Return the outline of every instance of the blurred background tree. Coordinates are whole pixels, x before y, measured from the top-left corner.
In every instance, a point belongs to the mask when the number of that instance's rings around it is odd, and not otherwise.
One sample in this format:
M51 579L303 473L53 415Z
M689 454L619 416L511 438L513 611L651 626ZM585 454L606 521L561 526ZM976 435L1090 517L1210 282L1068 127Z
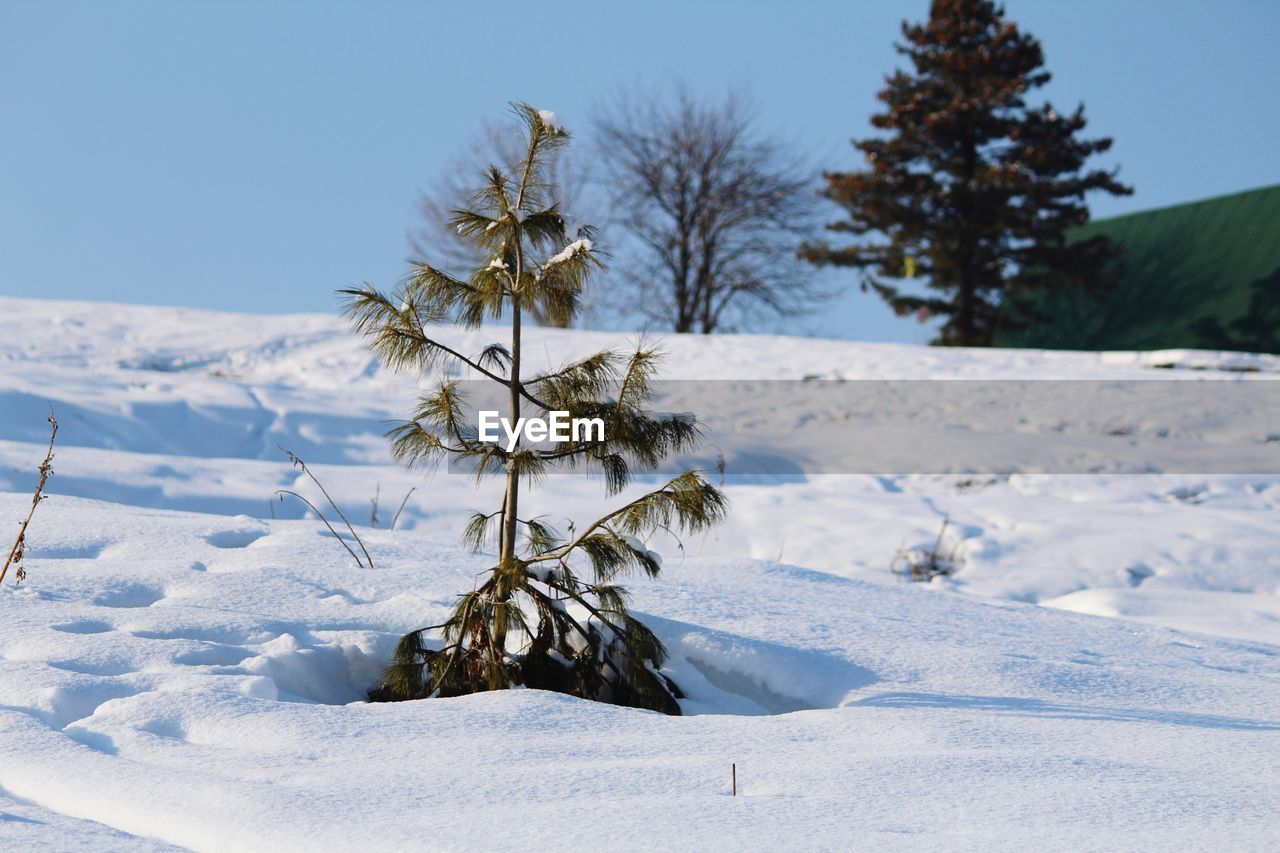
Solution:
M1127 196L1133 190L1117 181L1115 171L1084 170L1087 159L1110 148L1112 139L1078 139L1086 123L1082 105L1064 115L1048 104L1028 106L1025 95L1049 82L1040 43L1004 17L1004 9L989 0L934 0L926 24L902 24L903 41L896 50L911 61L912 70L892 73L878 96L886 110L871 117L873 127L884 133L853 143L866 159L865 170L829 173L824 195L845 209L849 217L828 226L829 231L862 239L839 247L823 242L804 245L801 256L814 264L863 269L862 284L880 294L899 315L944 316L936 344L969 346L989 345L1006 298L1054 287L1104 288L1108 283L1106 265L1119 249L1102 236L1072 242L1068 231L1090 219L1084 195L1092 190ZM925 292L904 292L900 283L919 276Z
M735 331L756 320L805 312L821 294L810 272L796 260L796 245L812 227L815 179L783 141L758 132L756 110L745 95L733 92L718 100L698 98L679 82L666 89L621 91L594 119L595 147L602 188L611 203L603 231L622 261L611 287L611 308L678 332Z

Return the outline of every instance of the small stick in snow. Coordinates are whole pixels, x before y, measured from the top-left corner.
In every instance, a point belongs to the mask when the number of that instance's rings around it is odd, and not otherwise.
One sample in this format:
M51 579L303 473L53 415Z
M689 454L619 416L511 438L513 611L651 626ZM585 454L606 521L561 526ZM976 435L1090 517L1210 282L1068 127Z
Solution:
M25 535L36 508L45 497L43 491L48 479L53 473L52 464L54 443L58 429L58 422L51 407L48 419L51 429L49 444L45 458L39 467L39 479L33 495L31 507L26 517L21 524L18 535L0 572L0 583L2 583L11 565L16 565L15 577L19 583L27 576L22 564L26 548Z
M949 516L945 516L938 537L933 550L933 554L935 561L939 557L943 540L949 521Z
M732 796L736 797L736 763L731 763L732 783Z
M416 490L416 487L411 487L406 494L393 518L389 529L394 531L397 525L398 520L410 497Z

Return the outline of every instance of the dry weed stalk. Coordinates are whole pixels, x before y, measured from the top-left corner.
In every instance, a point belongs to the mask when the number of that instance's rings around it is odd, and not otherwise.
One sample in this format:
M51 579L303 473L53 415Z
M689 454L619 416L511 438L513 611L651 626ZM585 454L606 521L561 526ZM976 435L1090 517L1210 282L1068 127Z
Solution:
M953 575L959 567L958 553L962 542L957 541L944 554L943 542L949 523L949 517L944 519L936 541L931 550L911 549L904 546L900 547L890 566L890 570L914 582L930 582L936 577L943 577Z
M0 583L2 583L11 565L16 568L15 577L17 582L23 581L27 575L23 565L26 549L26 533L37 506L46 496L43 492L49 478L53 474L52 461L54 457L53 447L59 426L51 406L48 419L51 429L49 443L45 458L39 467L39 479L33 495L31 506L26 517L21 523L17 537L0 572Z
M323 486L300 457L285 448L280 447L292 464L300 469L315 484L346 527L364 555L363 561L338 533L319 509L312 502L295 491L284 489L277 490L275 494L283 501L285 494L294 497L306 504L326 526L334 537L342 544L361 568L373 568L374 564L362 541L346 517Z

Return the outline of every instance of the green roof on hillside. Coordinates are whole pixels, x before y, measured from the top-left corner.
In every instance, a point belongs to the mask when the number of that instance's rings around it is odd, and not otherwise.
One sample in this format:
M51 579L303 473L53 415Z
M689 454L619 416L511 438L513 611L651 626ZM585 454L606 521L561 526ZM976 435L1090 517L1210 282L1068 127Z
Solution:
M997 333L996 346L1097 350L1185 348L1228 349L1280 352L1280 185L1201 201L1095 221L1075 231L1078 238L1104 233L1126 249L1117 261L1118 287L1096 299L1073 291L1041 296L1036 303L1054 319Z

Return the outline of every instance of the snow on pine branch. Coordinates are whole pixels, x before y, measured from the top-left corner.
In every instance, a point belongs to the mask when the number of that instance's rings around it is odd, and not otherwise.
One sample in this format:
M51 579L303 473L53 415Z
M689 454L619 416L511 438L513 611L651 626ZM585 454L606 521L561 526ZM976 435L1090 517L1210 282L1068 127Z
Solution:
M592 251L592 240L584 238L575 241L564 247L559 253L547 260L544 265L544 269L569 261L580 252L584 253Z
M564 128L559 118L555 112L548 110L538 110L538 115L540 120L544 126L553 131L558 131L562 132Z

